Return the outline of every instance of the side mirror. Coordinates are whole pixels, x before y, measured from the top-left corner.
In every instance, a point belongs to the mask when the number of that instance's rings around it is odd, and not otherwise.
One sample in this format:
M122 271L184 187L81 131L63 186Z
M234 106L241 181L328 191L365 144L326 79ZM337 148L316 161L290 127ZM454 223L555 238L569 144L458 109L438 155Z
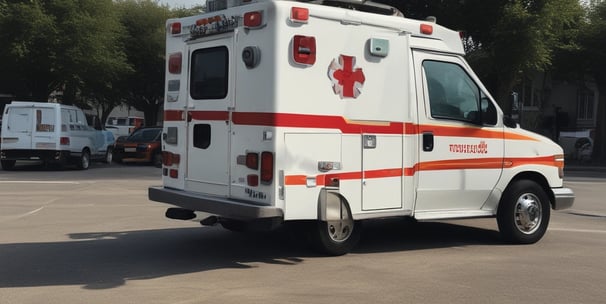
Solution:
M504 125L510 128L517 128L518 126L517 122L511 117L509 116L504 116L503 119Z
M496 124L498 120L496 106L487 98L482 98L481 103L481 107L482 111L481 120L482 124L492 125L496 125Z
M471 111L466 114L466 119L475 124L481 125L482 124L481 119L480 112L478 111Z

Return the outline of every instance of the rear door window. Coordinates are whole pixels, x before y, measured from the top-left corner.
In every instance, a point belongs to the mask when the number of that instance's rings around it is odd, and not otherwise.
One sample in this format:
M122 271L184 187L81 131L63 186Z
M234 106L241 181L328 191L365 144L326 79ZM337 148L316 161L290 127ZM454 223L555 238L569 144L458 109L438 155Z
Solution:
M10 108L7 113L6 118L7 116L7 131L15 132L20 133L26 133L31 131L32 127L31 116L31 112L32 112L31 108Z
M190 94L192 98L197 100L214 99L223 99L227 96L228 90L228 49L224 46L196 50L192 53L190 81Z

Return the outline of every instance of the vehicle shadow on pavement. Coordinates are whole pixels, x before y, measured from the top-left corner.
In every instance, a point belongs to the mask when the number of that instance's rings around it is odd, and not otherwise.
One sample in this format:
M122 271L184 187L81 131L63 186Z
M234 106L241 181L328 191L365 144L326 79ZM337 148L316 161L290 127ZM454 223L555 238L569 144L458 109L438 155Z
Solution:
M242 269L253 268L249 263L262 263L282 265L286 267L299 265L307 258L322 257L308 249L303 240L295 239L291 229L280 229L275 231L235 233L216 227L135 231L82 233L68 235L73 240L56 242L0 244L0 288L41 286L80 285L87 289L107 289L122 286L129 280L140 280L226 268ZM480 244L500 244L495 231L444 223L401 223L380 221L366 226L363 232L363 239L352 254L393 251L409 251Z

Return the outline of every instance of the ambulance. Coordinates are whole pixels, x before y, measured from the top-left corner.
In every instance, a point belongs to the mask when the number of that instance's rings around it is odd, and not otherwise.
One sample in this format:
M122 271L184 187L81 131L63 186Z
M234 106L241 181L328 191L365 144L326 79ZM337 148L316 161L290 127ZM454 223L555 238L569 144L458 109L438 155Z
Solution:
M164 107L162 185L148 188L149 200L174 205L166 211L167 218L200 221L204 226L218 223L231 230L239 230L256 225L272 228L288 222L300 223L315 248L329 255L342 255L352 250L360 238L361 225L365 220L394 217L428 220L485 217L495 217L504 240L514 243L535 243L541 239L548 227L551 209L557 210L571 207L575 197L573 191L563 187L564 158L562 149L550 139L519 128L511 118L506 116L464 59L464 49L459 33L438 25L434 19L412 20L393 7L366 1L217 0L207 2L208 12L197 16L168 20L166 24L166 91Z

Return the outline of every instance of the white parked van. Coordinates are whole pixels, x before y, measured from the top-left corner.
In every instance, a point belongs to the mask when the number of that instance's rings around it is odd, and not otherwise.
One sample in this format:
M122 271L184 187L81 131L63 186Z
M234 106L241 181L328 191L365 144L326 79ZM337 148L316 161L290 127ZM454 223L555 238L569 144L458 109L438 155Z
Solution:
M566 209L574 203L574 193L563 185L564 154L561 147L549 139L520 128L503 112L464 59L464 48L458 32L442 27L434 22L405 18L395 8L360 0L302 1L266 0L209 0L207 14L167 20L167 56L163 135L163 185L149 188L149 199L177 206L167 210L166 216L175 219L200 221L204 224L220 223L230 230L256 223L304 222L317 248L329 254L343 254L352 249L360 236L360 223L368 218L409 217L420 220L480 217L496 217L503 239L516 243L535 243L546 233L551 209Z
M64 164L72 163L81 169L88 169L91 160L101 160L107 162L111 162L114 137L110 131L97 130L87 124L86 117L82 110L76 107L52 103L14 101L5 107L2 123L2 138L0 152L1 165L4 170L12 170L18 160L35 160L53 163Z
M144 117L128 116L130 117L109 117L105 125L106 130L110 131L115 135L113 136L117 138L121 136L127 136L131 134L136 129L144 126Z

